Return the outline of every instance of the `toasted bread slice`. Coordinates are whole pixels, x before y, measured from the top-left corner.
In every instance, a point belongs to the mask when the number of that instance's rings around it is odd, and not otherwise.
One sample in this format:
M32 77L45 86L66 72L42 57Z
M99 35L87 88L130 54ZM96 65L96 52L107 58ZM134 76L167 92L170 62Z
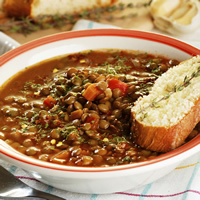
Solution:
M156 81L149 95L143 97L137 100L131 111L133 119L132 128L132 134L135 142L142 147L151 150L161 152L166 152L174 149L183 144L185 140L200 120L200 56L195 56L188 60L183 62L176 66L170 69L160 77Z

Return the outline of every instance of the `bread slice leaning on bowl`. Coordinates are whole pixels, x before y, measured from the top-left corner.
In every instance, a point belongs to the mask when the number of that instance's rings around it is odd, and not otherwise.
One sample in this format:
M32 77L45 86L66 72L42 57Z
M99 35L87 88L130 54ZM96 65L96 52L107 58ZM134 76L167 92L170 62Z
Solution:
M133 120L131 129L134 140L140 146L153 151L162 152L167 152L176 148L183 144L185 140L200 120L200 56L195 56L190 59L180 63L180 64L170 69L160 77L156 81L152 89L149 94L138 99L131 111Z

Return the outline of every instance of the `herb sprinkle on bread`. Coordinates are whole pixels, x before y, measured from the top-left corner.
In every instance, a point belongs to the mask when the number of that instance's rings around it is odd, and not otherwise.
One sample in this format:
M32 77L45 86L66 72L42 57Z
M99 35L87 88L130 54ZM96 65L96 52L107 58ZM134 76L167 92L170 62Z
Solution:
M199 55L189 59L170 69L160 77L156 81L152 89L149 94L138 99L131 111L133 120L131 130L135 142L142 147L151 150L161 152L167 152L174 149L183 144L185 140L200 120L200 56Z

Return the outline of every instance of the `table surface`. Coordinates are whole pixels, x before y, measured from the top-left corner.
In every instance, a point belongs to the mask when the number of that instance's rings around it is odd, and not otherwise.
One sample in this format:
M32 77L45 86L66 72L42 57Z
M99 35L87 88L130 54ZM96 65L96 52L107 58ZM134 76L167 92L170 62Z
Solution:
M29 174L24 171L1 160L0 159L0 164L6 168L16 176L24 182L33 187L40 190L47 192L52 193L67 199L74 200L80 199L83 200L107 200L105 199L114 200L125 200L123 199L130 200L136 199L140 200L155 199L178 200L200 200L200 189L199 185L200 169L200 154L198 153L185 161L167 176L160 179L151 184L145 186L120 193L116 193L105 195L98 195L94 194L86 195L69 192L58 190L50 186L41 183L34 179L30 178ZM113 22L103 21L99 21L104 24L109 24L123 28L128 29L132 29L143 30L148 31L159 32L154 26L151 16L147 12L145 15L139 16L132 19L122 20L118 20ZM73 27L72 25L62 27L61 29L50 29L38 31L27 35L13 33L8 35L21 44L34 40L38 38L53 34L66 31L71 31ZM195 45L200 48L200 30L195 31L197 32L186 35L176 37L185 41Z
M130 29L143 30L147 31L151 31L152 30L154 26L153 25L152 19L148 11L146 10L141 12L144 14L139 14L139 15L132 18L123 19L119 19L111 21L103 20L103 19L99 21L99 23L113 25L121 28ZM41 37L45 37L45 36L54 34L62 32L71 31L73 27L73 25L66 25L61 28L53 28L44 30L40 30L27 35L24 35L20 33L5 33L9 36L21 44L23 44L32 40L34 40Z

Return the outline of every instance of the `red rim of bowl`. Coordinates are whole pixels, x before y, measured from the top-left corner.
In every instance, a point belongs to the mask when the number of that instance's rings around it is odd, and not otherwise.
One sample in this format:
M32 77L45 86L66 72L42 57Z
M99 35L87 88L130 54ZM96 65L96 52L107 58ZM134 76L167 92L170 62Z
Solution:
M12 50L5 54L0 57L0 67L7 62L19 55L25 52L40 46L50 43L68 39L84 37L103 36L113 36L126 37L137 38L141 39L148 40L160 43L173 47L182 51L192 56L200 55L200 50L186 43L171 37L166 36L159 34L142 31L132 30L110 29L101 29L97 30L89 30L75 31L56 34L41 38L27 43ZM158 163L182 154L200 144L200 135L195 138L189 142L178 148L170 152L164 154L153 159L147 161L139 162L135 164L129 164L112 167L105 167L107 168L99 167L76 167L66 166L55 164L51 164L48 167L48 163L36 160L38 162L34 163L34 158L30 161L27 160L26 157L20 158L21 156L17 158L12 155L8 154L4 148L1 153L11 158L19 161L24 163L39 167L46 168L54 170L66 171L77 172L98 172L115 171L128 169L142 167Z

